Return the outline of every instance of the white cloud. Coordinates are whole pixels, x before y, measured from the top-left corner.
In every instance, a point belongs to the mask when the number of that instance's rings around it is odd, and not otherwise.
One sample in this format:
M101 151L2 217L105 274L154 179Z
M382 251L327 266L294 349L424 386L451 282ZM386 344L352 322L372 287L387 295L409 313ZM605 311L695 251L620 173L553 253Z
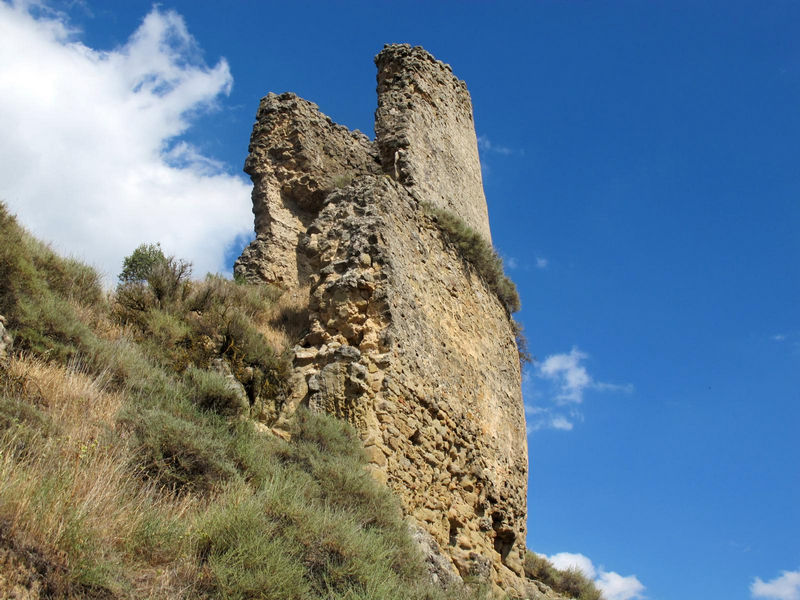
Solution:
M575 420L582 420L582 415L574 410L570 410L566 413L560 411L549 407L544 407L531 404L526 402L525 407L527 430L529 434L534 431L545 429L554 429L564 431L569 431L573 429ZM525 390L530 389L529 383L523 380L523 394L527 399L532 395Z
M555 399L558 404L582 403L585 390L590 389L601 391L620 391L628 393L633 391L633 384L617 384L595 381L581 363L589 356L575 347L568 353L549 355L538 367L538 376L555 383L558 389Z
M484 135L479 135L477 138L478 146L481 151L494 153L506 156L513 154L515 150L501 145L497 145L490 141L488 137Z
M568 431L572 429L574 424L563 415L558 415L553 417L552 417L549 424L551 428Z
M635 575L623 576L613 571L607 571L600 567L596 567L591 560L583 554L562 552L551 556L545 557L559 570L575 569L580 571L589 579L594 580L595 585L602 591L605 600L629 600L642 598L645 587Z
M780 576L766 582L757 577L750 587L751 594L753 598L765 598L779 600L800 600L800 570L795 571L783 571Z
M81 44L64 16L21 1L13 5L0 2L0 132L0 197L35 235L53 243L56 249L96 265L109 281L120 271L122 258L143 242L160 242L167 252L194 262L196 274L223 270L225 248L252 229L248 184L244 177L227 174L222 165L179 138L190 127L192 115L214 108L218 98L230 92L233 80L224 58L211 68L200 59L200 49L178 13L153 8L127 42L111 51L99 51Z
M771 339L775 341L782 341L786 340L786 335L784 334L776 334L772 336L771 335Z
M512 270L520 269L524 271L531 271L531 262L526 259L520 260L516 257L512 256L502 256L503 264L507 269ZM532 266L537 269L546 269L549 263L547 259L542 257L532 257Z
M529 432L548 428L566 431L572 430L576 421L582 420L583 416L578 407L584 400L586 390L603 391L617 391L627 393L634 391L631 384L622 385L597 381L590 375L584 363L588 355L574 347L569 353L560 353L547 356L545 360L535 365L533 373L526 371L523 378L523 394L526 404L526 414Z
M546 558L559 570L575 569L581 571L588 579L595 579L596 574L596 570L591 560L583 554L575 553L561 552Z
M575 347L567 354L557 354L548 356L538 367L538 376L556 382L559 388L556 399L559 404L570 403L581 403L583 399L583 391L592 384L592 379L581 362L588 356Z
M597 586L602 592L605 600L628 600L636 598L642 598L645 587L638 579L635 575L627 576L622 576L617 573L613 572L602 572L599 577L595 582Z

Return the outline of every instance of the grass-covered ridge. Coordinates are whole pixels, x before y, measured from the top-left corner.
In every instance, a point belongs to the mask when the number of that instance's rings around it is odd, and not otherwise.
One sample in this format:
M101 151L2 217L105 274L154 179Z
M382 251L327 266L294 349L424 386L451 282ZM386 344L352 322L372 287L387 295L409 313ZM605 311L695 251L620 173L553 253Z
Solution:
M280 406L288 372L283 354L303 327L301 306L272 290L213 277L192 282L184 262L161 256L122 280L116 291L107 295L92 268L58 256L19 227L14 218L0 204L0 310L15 341L11 359L0 362L0 598L23 590L33 598L124 598L437 599L446 595L431 585L394 498L367 474L360 442L351 427L330 418L299 411L288 442L258 429L256 419ZM451 598L474 597L470 590L451 590Z

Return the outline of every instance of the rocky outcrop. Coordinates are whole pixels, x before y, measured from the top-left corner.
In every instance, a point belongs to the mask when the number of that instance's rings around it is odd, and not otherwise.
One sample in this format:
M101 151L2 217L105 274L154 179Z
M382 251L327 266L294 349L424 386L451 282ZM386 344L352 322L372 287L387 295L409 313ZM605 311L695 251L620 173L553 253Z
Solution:
M488 217L481 184L470 102L465 87L447 67L419 48L388 46L378 57L379 103L375 143L332 123L311 104L289 94L267 96L260 105L246 167L253 180L257 238L236 264L236 272L250 279L310 289L309 330L294 351L292 392L269 425L284 435L293 412L302 404L346 419L360 431L374 476L394 490L410 520L425 532L423 546L436 577L478 575L509 592L524 594L523 568L528 463L518 355L512 323L504 305L468 262L446 243L437 225L420 206L425 202L455 211L488 238Z
M333 189L349 181L358 173L378 173L380 168L376 151L366 135L333 123L331 119L319 112L317 106L290 93L270 94L261 100L252 134L245 169L253 181L252 196L256 238L244 251L235 266L235 273L251 280L272 282L288 288L297 286L311 275L303 256L297 254L299 240L320 210L324 199Z
M13 339L6 329L7 320L4 316L0 315L0 361L7 359L11 351L13 344Z

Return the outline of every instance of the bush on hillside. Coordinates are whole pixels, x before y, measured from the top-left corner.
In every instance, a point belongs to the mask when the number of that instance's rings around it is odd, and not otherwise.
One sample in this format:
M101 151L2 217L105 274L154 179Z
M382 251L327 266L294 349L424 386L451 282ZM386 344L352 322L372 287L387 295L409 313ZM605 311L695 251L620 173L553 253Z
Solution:
M270 287L234 282L212 274L198 282L187 281L192 268L187 262L163 255L158 245L143 244L126 259L116 295L114 313L119 323L131 327L137 341L163 366L180 375L190 369L208 369L216 359L225 358L235 378L245 387L250 404L276 400L286 392L289 369L287 357L275 352L257 326L277 297L276 291ZM240 412L229 399L224 402L211 402L207 407L215 406L228 414Z
M171 257L165 256L159 244L142 244L123 260L123 268L119 276L118 295L121 295L121 303L131 310L141 310L142 306L152 302L159 306L163 306L178 299L184 299L189 289L188 283L191 275L191 263Z
M162 250L159 243L154 244L142 244L135 249L131 254L123 259L123 267L118 277L120 283L123 284L137 282L142 283L147 281L150 275L156 266L166 263L167 259Z

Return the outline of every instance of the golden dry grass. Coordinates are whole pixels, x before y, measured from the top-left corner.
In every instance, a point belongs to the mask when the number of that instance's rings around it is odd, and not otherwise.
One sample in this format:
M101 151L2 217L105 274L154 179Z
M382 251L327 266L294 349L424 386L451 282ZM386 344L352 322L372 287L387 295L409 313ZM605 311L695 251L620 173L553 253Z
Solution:
M269 311L255 323L258 331L262 334L270 345L280 354L298 343L308 327L308 311L310 295L309 287L303 287L297 289L287 290L279 297Z
M6 368L4 376L25 382L25 389L52 426L51 435L31 438L31 430L22 423L8 429L0 437L0 520L13 536L53 557L69 556L73 563L68 567L88 582L98 578L113 589L114 569L122 561L135 564L138 557L126 555L142 552L131 541L152 535L153 555L141 562L143 571L132 578L137 588L136 597L155 598L180 597L197 566L177 559L182 552L180 532L201 503L192 496L177 497L163 494L151 484L145 483L130 470L130 450L115 434L115 417L125 399L121 393L107 390L103 376L91 377L77 369L46 363L38 359L23 356L12 358ZM177 534L176 539L163 539L171 533Z

